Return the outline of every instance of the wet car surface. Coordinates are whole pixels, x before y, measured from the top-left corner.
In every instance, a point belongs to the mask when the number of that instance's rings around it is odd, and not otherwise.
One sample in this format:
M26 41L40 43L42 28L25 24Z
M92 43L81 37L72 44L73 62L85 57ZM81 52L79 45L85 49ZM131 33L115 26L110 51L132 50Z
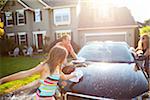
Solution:
M91 43L86 45L82 48L78 54L79 57L82 57L86 59L85 64L86 62L87 66L78 68L79 69L83 72L84 75L77 84L70 81L67 81L68 83L67 87L64 88L65 92L69 92L68 91L77 93L82 94L90 95L92 96L117 99L121 99L134 98L137 96L141 95L147 91L148 91L148 82L145 76L142 71L143 70L136 70L134 69L138 66L137 65L134 58L129 50L128 46L121 43L115 42L102 42L98 43Z

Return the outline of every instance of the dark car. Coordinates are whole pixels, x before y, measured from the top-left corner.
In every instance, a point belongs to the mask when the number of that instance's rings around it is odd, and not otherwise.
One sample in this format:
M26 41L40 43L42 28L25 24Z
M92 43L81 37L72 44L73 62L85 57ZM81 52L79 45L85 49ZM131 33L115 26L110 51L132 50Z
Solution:
M88 66L77 68L79 69L83 72L83 76L80 80L80 81L76 83L69 81L67 81L68 85L62 90L66 92L65 99L72 100L74 100L69 98L76 98L79 100L87 100L86 97L89 100L93 99L93 100L102 98L117 99L128 99L135 98L143 94L148 91L148 81L144 72L140 66L138 66L138 64L134 57L130 51L129 46L124 42L92 42L87 44L79 51L78 56L84 58L85 60L84 62L80 62L78 63L86 64Z

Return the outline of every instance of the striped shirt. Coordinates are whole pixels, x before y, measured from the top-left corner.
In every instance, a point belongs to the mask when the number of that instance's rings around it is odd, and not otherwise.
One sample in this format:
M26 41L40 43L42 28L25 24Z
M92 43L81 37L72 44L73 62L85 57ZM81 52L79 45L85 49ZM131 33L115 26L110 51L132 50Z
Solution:
M44 80L40 80L41 84L39 88L38 88L36 93L37 97L45 99L43 98L46 98L53 97L55 94L57 89L57 85L60 78L60 75L58 74L56 75L50 75Z

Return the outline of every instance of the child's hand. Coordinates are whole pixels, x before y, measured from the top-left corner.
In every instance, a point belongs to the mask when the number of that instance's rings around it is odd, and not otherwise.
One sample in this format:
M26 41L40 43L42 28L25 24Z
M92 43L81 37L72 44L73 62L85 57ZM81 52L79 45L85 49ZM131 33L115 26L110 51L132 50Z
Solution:
M67 82L66 81L62 81L61 84L63 87L67 86Z
M70 81L75 82L79 82L79 79L83 76L83 72L82 71L77 69L78 70L73 71L75 72L70 73L76 77L70 79Z

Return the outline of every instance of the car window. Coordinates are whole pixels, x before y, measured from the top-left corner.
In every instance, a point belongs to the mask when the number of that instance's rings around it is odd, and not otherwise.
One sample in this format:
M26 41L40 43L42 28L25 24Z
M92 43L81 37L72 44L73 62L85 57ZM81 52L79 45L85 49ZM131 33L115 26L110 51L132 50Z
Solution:
M127 46L119 44L108 43L104 43L98 44L98 43L96 44L92 44L86 45L82 48L78 54L79 57L83 57L87 59L85 60L92 61L100 61L115 62L133 62L134 60L133 56L132 55L129 51Z

